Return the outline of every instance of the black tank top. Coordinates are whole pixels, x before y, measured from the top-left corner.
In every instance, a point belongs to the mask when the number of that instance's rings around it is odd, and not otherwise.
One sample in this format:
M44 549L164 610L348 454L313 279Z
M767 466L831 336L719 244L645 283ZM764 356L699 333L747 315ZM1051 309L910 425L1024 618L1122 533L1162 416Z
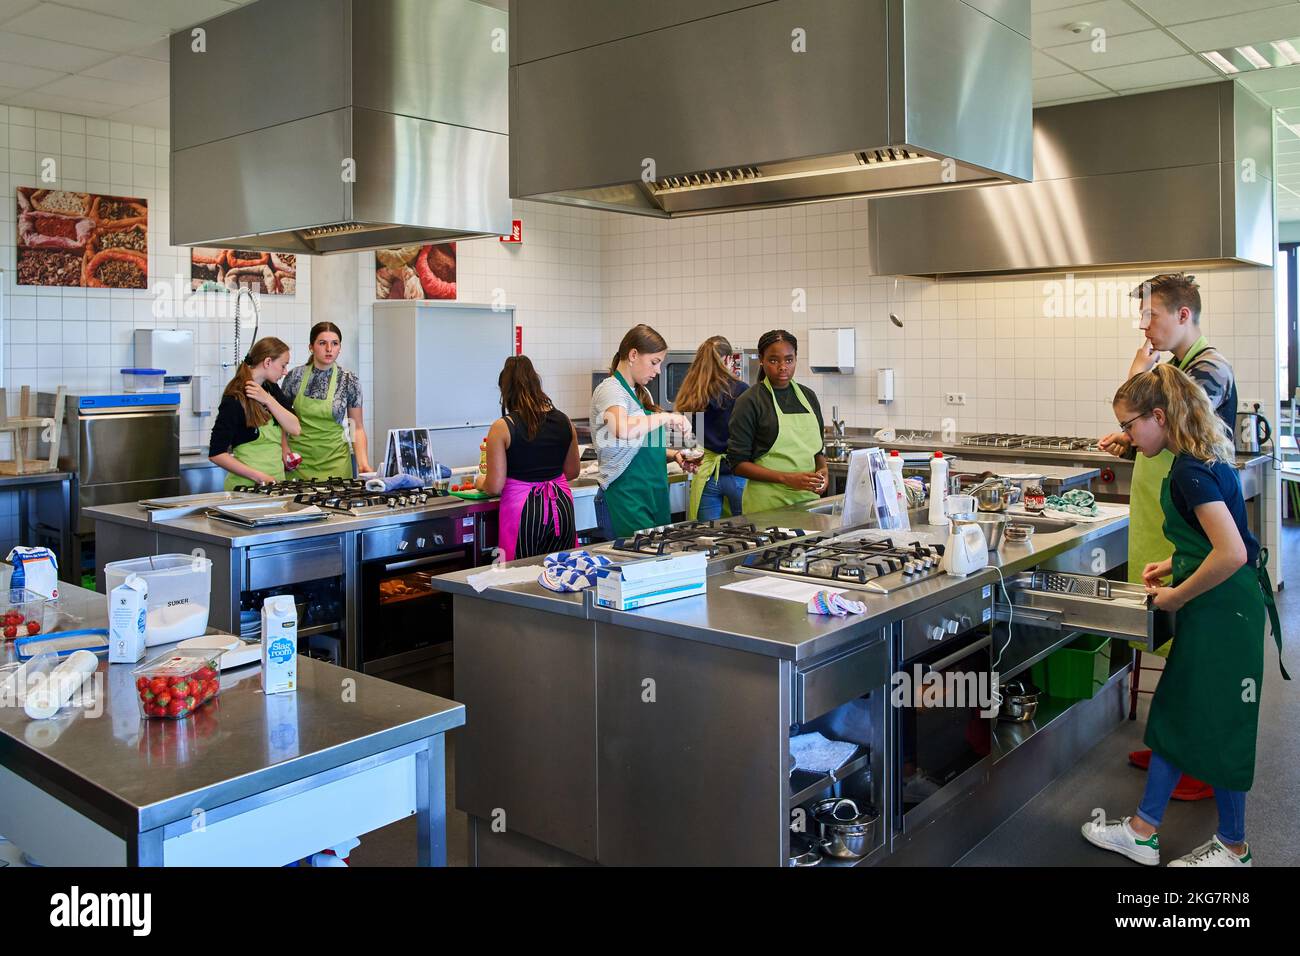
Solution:
M569 419L564 413L553 409L546 414L534 440L528 440L525 428L510 416L505 418L510 434L510 445L507 451L507 477L526 482L540 482L550 480L560 476L573 439L572 427Z

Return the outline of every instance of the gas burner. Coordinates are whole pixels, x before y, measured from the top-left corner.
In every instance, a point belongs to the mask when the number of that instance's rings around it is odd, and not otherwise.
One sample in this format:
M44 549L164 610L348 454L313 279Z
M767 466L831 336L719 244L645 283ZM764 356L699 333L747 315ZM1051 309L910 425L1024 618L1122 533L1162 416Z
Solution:
M770 547L745 559L740 570L749 573L766 573L806 580L824 580L832 584L855 585L874 592L887 594L943 573L939 568L944 549L940 545L931 546L916 542L895 544L890 537L859 536Z
M785 541L790 541L804 536L806 532L800 529L780 528L773 527L759 530L754 524L730 523L715 521L696 521L644 530L630 536L616 539L609 549L616 551L652 555L663 555L687 552L703 552L712 557L738 554Z
M237 487L235 491L247 491L274 497L292 497L295 503L320 507L325 510L356 515L369 515L385 511L424 505L439 497L446 497L449 493L429 487L388 492L367 491L362 480L330 478L321 480L299 479L262 485Z
M358 479L328 478L326 479L290 479L283 481L257 485L250 484L235 487L233 491L262 494L273 497L308 495L336 495L361 493L365 491L365 481Z

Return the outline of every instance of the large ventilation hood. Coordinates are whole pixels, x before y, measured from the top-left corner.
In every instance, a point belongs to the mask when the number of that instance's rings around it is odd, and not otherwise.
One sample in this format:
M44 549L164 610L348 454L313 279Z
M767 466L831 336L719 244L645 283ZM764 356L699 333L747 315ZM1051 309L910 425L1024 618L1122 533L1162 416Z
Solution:
M1028 181L1032 169L1029 0L618 0L511 0L511 192L512 196L659 217L685 216L815 201Z
M1037 109L1034 113L1034 182L969 193L883 199L869 204L872 271L886 275L1013 273L1134 265L1231 261L1270 266L1274 255L1273 119L1271 109L1238 83L1226 82Z
M171 37L171 237L174 244L318 254L436 242L510 232L512 209L508 194L508 73L505 12L471 0L260 0L200 25L202 35L186 30Z

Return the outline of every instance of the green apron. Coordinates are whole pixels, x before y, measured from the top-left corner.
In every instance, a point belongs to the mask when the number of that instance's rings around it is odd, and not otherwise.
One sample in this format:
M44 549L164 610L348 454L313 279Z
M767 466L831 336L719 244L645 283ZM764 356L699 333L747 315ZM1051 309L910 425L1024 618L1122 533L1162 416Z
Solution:
M603 490L614 536L623 537L644 529L666 525L671 521L667 475L667 464L664 429L661 427L643 438L642 446L626 469ZM640 404L635 392L617 371L615 376L629 394ZM643 413L649 415L650 411L641 405Z
M1153 697L1144 743L1185 773L1221 789L1249 791L1253 783L1260 693L1262 688L1265 618L1270 622L1281 657L1281 629L1267 569L1267 550L1261 550L1256 566L1245 565L1224 582L1188 602L1176 615L1176 637ZM1173 581L1175 586L1188 578L1213 550L1210 541L1184 520L1172 503L1168 475L1160 488L1164 534L1173 545ZM1242 684L1253 680L1253 694ZM1283 679L1290 679L1283 665Z
M1144 583L1142 573L1146 565L1167 560L1173 554L1173 546L1164 534L1161 501L1162 482L1168 474L1173 461L1173 455L1167 449L1151 459L1139 453L1136 458L1131 479L1128 543L1128 582L1138 584ZM1183 372L1197 355L1208 347L1208 340L1202 335L1177 365ZM1170 644L1166 643L1154 652L1160 656L1168 656ZM1145 644L1131 643L1132 647L1146 652Z
M258 429L258 438L234 447L231 452L239 462L251 468L264 473L279 481L283 481L285 477L281 438L282 434L280 426L272 419ZM224 483L224 490L229 491L237 486L252 484L251 480L233 473L228 473Z
M808 414L786 415L782 410L769 381L765 377L763 383L771 394L778 421L778 437L772 448L754 463L762 467L781 472L810 472L816 470L815 459L824 447L822 430L799 386L792 381L791 386ZM753 514L768 511L819 498L818 492L793 489L783 484L749 479L746 484L742 499L744 514Z
M722 465L726 459L726 455L705 450L698 470L692 478L687 513L688 520L693 521L698 520L698 512L707 483L721 476ZM723 517L730 514L729 501L723 495L722 510Z
M309 479L353 478L352 456L343 428L333 418L333 404L337 386L338 366L332 366L326 399L312 399L305 397L313 369L309 364L291 407L301 423L301 435L289 438L290 449L302 456L303 460L296 472L296 476Z

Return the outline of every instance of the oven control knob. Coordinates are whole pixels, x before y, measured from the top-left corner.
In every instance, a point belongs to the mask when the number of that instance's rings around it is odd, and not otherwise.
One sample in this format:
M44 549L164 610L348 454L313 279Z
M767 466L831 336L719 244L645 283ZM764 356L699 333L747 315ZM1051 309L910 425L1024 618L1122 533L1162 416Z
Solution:
M403 540L398 543L398 551L404 551L408 549L409 543L407 540Z
M422 549L426 547L426 539L422 537L416 540L416 547Z
M929 639L935 641L942 641L946 635L945 629L940 625L931 625L928 631Z
M945 619L944 626L947 632L951 634L955 634L958 633L959 627L958 621L949 619Z
M435 533L434 538L434 542L435 546L440 546L444 545L444 536Z
M973 623L971 616L963 614L960 619L961 629L964 630L969 630Z

